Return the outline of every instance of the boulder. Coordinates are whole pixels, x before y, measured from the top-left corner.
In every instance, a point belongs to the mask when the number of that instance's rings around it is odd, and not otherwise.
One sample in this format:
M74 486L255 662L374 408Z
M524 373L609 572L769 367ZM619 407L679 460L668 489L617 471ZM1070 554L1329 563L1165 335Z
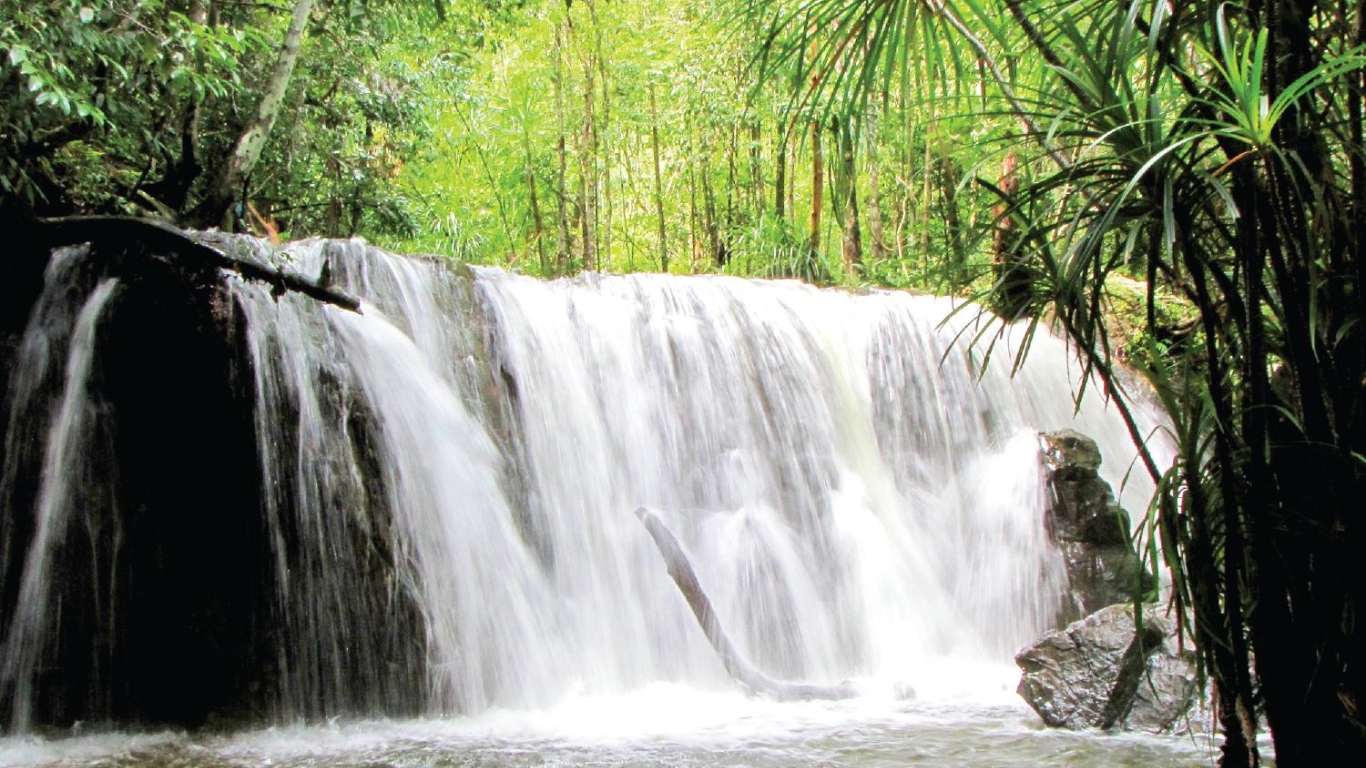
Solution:
M1133 602L1136 591L1147 592L1155 582L1134 552L1129 532L1129 517L1115 500L1111 486L1097 474L1102 458L1096 442L1072 429L1041 434L1043 461L1051 494L1045 520L1050 537L1063 554L1070 583L1070 593L1060 613L1060 626L1113 604Z
M1049 726L1073 729L1095 728L1164 733L1184 731L1188 713L1197 700L1199 689L1194 651L1181 648L1175 635L1175 622L1155 606L1144 606L1141 628L1135 628L1133 605L1113 605L1059 630L1049 633L1016 655L1016 664L1024 671L1017 691Z

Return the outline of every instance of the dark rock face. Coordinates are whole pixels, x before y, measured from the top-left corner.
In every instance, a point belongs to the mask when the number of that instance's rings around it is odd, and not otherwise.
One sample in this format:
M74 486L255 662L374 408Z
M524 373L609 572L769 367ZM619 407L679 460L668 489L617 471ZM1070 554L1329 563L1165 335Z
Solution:
M1051 496L1046 522L1050 536L1063 552L1071 587L1071 596L1061 613L1062 622L1071 621L1117 603L1132 602L1136 590L1148 591L1154 583L1133 550L1128 529L1129 517L1116 502L1109 484L1097 475L1102 459L1095 441L1073 430L1041 434L1045 467L1048 477Z
M411 596L392 588L393 552L384 547L387 509L374 512L374 529L355 530L351 547L369 554L353 559L364 572L347 597L360 606L382 605L372 626L351 628L358 647L375 636L403 638L386 647L390 669L383 680L361 679L366 671L338 657L335 688L357 691L355 701L334 696L321 684L314 700L289 701L289 675L301 666L281 638L303 633L285 607L276 562L295 555L293 517L282 524L278 542L264 515L253 375L242 316L220 270L135 241L117 239L75 247L85 253L69 289L82 296L107 276L120 281L99 320L87 398L92 423L88 459L60 539L53 544L49 570L53 605L26 703L10 689L0 690L0 733L23 706L33 728L66 727L76 723L196 727L363 711L373 703L401 716L424 698L421 614ZM38 513L36 502L48 421L62 394L62 376L51 374L21 412L12 412L11 386L26 325L42 291L51 248L20 231L0 260L0 463L12 480L0 489L0 588L0 648L14 627L25 564L31 557ZM371 439L358 423L357 440Z
M251 718L259 713L239 693L270 686L261 673L271 652L270 638L261 631L270 625L274 586L262 519L247 512L261 506L250 393L237 386L242 359L235 340L231 304L216 270L178 268L124 243L106 247L90 245L70 288L79 294L110 275L121 280L99 323L88 397L92 434L68 520L51 556L50 575L60 612L48 631L28 706L34 726L63 726L77 721L201 725L211 716ZM0 395L0 430L20 429L22 453L0 457L16 479L4 500L0 542L0 637L7 636L16 613L21 569L33 556L37 484L42 468L46 418L61 395L62 377L52 375L35 394L26 413L10 413L9 386ZM6 309L0 346L0 369L13 372L18 338L40 292L48 253L22 239L11 250L7 271L25 270L24 279L0 287ZM19 704L0 695L0 713Z
M1016 662L1024 672L1017 691L1049 726L1076 729L1095 728L1164 733L1182 730L1199 691L1194 652L1180 649L1176 638L1174 622L1153 606L1144 607L1141 630L1136 631L1132 605L1114 605L1043 637L1016 655Z

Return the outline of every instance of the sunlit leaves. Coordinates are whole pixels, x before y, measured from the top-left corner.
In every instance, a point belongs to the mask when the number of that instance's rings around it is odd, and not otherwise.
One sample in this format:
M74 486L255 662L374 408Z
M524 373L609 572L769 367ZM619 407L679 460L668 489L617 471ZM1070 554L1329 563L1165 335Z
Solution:
M1226 4L1220 6L1215 20L1216 42L1215 50L1202 49L1204 57L1221 78L1223 87L1214 94L1211 100L1230 125L1222 130L1228 135L1257 149L1271 148L1274 142L1274 130L1280 119L1312 92L1366 66L1366 47L1357 47L1327 59L1276 93L1274 100L1266 88L1269 29L1246 30L1229 23Z

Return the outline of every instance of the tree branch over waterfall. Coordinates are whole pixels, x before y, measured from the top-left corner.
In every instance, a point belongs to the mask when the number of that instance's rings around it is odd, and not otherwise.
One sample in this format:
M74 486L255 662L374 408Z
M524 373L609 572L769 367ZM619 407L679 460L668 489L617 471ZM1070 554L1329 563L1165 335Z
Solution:
M101 245L115 244L142 249L151 254L165 257L176 256L195 266L206 266L236 273L247 279L267 282L278 292L291 291L357 313L361 311L360 299L320 282L279 269L275 269L231 255L200 238L213 237L209 234L192 236L159 222L128 217L108 216L75 216L38 220L36 224L41 250L45 253L53 248L85 242Z

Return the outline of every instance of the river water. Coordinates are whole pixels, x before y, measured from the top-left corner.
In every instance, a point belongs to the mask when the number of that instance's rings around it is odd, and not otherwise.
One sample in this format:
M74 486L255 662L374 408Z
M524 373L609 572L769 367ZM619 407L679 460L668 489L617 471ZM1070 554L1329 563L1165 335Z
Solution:
M1023 768L1037 766L1071 766L1093 768L1182 768L1213 765L1214 747L1208 736L1157 736L1047 730L1023 704L1003 696L966 701L906 702L876 695L843 702L764 702L727 691L705 691L658 683L627 695L607 697L573 696L545 710L532 712L492 711L473 717L411 721L374 721L304 727L282 727L217 736L172 733L79 736L49 741L33 738L0 740L0 766L36 766L146 768L305 768L604 766L622 767L737 766L776 768L811 766L906 766Z

